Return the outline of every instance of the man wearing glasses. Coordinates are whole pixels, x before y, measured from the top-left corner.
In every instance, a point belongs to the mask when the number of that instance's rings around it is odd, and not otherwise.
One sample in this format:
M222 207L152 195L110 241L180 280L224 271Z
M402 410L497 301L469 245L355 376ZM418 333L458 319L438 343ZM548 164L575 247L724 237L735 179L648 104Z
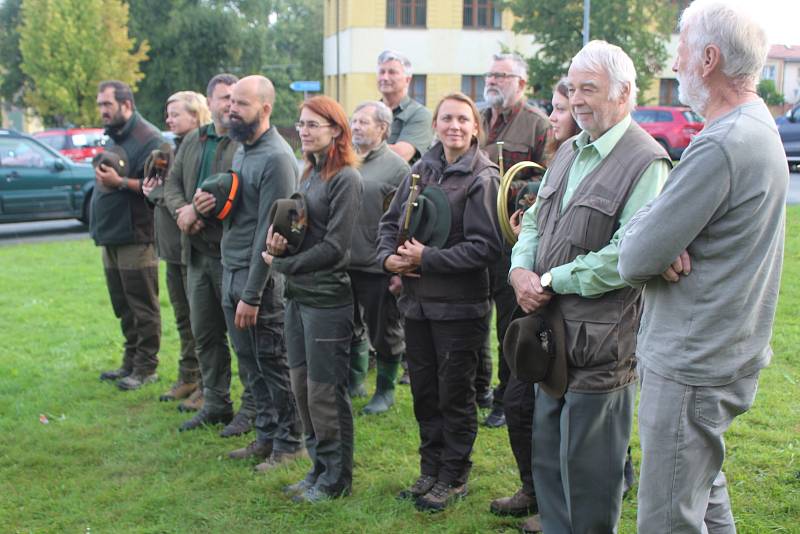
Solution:
M432 116L430 111L422 105L408 96L412 75L412 66L410 60L401 53L391 50L385 50L378 57L378 70L377 75L378 89L382 96L381 100L392 111L393 119L387 141L389 148L399 155L410 164L416 162L430 147L432 140Z
M508 424L509 439L519 470L522 486L513 496L494 500L491 504L491 511L500 515L522 516L534 512L536 504L531 467L531 440L533 409L533 388L511 377L509 368L503 357L502 345L516 302L514 291L507 281L510 264L511 247L506 242L498 260L490 268L491 294L496 306L496 329L498 341L498 373L499 383L492 394L490 389L492 369L490 340L488 336L482 351L476 382L478 400L493 408L483 424L496 428ZM494 162L498 162L499 150L498 142L502 142L503 157L505 169L521 161L541 162L549 123L545 115L538 109L528 104L525 97L528 64L517 54L495 54L485 78L484 99L489 106L482 111L483 128L487 135L483 148Z

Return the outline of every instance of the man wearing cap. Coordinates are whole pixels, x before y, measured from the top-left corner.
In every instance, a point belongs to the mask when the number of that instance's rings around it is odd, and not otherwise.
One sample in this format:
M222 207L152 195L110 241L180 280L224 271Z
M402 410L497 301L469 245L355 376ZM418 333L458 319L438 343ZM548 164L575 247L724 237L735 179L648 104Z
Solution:
M412 77L412 66L410 61L405 55L393 50L385 50L379 55L377 63L378 67L377 75L378 89L382 96L381 101L392 111L393 119L387 141L389 148L411 164L417 161L429 148L433 140L432 123L432 115L428 109L408 96L409 87Z
M641 382L638 423L642 455L637 521L638 533L736 533L723 465L725 457L724 434L735 418L746 412L755 400L760 372L771 360L770 340L780 288L789 175L781 140L769 109L755 91L770 45L763 27L748 13L732 3L699 0L692 3L681 15L679 44L673 69L678 75L680 100L706 119L705 127L692 141L659 197L634 216L626 227L620 243L619 270L624 279L636 285L644 283L644 311L638 336Z
M361 206L353 235L349 273L354 297L355 328L354 342L351 348L350 384L351 394L363 391L363 381L367 371L368 343L364 333L365 327L372 345L377 353L377 373L375 394L362 411L366 414L385 413L394 403L394 389L400 363L405 349L404 334L395 296L389 292L390 277L385 273L377 257L378 229L380 220L394 192L410 168L402 158L388 148L386 141L392 121L391 110L380 101L363 103L356 107L351 119L353 143L362 160L359 170L363 180L364 189Z
M158 353L160 346L161 325L158 295L158 262L155 254L153 208L145 200L141 189L145 160L163 141L159 131L136 111L133 94L130 87L121 81L102 81L98 87L97 104L107 134L111 140L108 149L118 151L125 163L123 175L111 165L99 164L95 169L97 185L92 196L92 215L90 223L90 233L96 244L103 247L103 262L108 289L115 315L119 318L125 342L122 364L119 368L101 374L101 380L117 381L119 389L132 390L157 380Z
M522 486L513 496L492 500L490 511L500 515L524 515L535 512L536 503L531 468L531 441L533 405L533 388L511 376L502 348L505 333L516 305L514 291L507 281L510 264L511 246L504 240L501 255L490 267L491 294L495 304L496 333L498 344L498 384L493 393L492 409L484 424L489 427L500 427L508 423L509 440L519 471ZM482 113L483 128L487 133L486 140L482 147L493 161L498 163L501 141L505 171L520 161L541 162L549 121L541 111L526 102L525 93L527 85L527 63L518 54L495 54L485 80L484 99L489 105ZM492 398L490 387L492 370L490 338L486 338L476 376L476 388L479 401ZM518 179L521 187L526 184ZM508 404L508 412L503 408Z
M181 411L199 409L197 415L181 424L181 430L190 430L208 424L227 422L234 406L230 398L231 361L227 338L227 330L221 304L222 269L220 247L222 223L218 218L201 216L191 204L198 185L212 175L229 170L238 144L226 135L229 127L230 93L238 78L230 74L220 74L210 80L207 87L207 98L213 121L186 135L176 156L164 186L166 204L175 217L182 234L182 258L187 266L187 281L192 329L195 339L203 386L199 393L178 407ZM242 369L238 372L245 387L239 412L219 434L224 437L242 434L250 430L255 413L255 405Z
M273 84L264 76L248 76L235 84L231 97L229 136L241 143L234 155L232 167L239 179L239 198L223 221L221 248L223 271L222 306L233 345L256 404L256 438L248 446L231 452L229 456L236 459L255 458L266 460L256 468L263 472L303 455L298 419L290 387L288 363L283 333L284 310L283 293L283 277L271 271L260 255L265 250L270 208L276 199L289 197L295 187L298 175L297 163L291 148L270 123L275 96ZM217 203L215 196L205 191L197 191L193 202L199 212L207 215L212 213Z
M635 337L638 326L640 290L628 287L617 272L618 244L622 228L638 209L656 196L667 177L670 165L666 152L629 117L636 101L635 68L630 58L618 47L602 41L591 41L573 58L568 74L571 108L583 132L559 148L542 182L534 207L525 212L520 237L512 252L510 278L520 307L529 314L546 308L549 321L563 321L550 330L563 333L539 340L564 357L536 391L533 427L533 475L541 523L545 532L615 532L621 509L625 459L632 425L636 380ZM540 526L531 521L524 528L534 530Z

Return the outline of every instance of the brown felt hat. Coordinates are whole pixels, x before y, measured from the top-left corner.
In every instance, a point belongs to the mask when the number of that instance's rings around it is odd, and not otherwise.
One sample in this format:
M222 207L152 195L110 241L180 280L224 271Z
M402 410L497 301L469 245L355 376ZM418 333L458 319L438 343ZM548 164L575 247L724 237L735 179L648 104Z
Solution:
M273 232L282 235L287 241L287 252L289 256L298 252L301 246L306 234L308 223L305 197L300 192L292 194L289 199L279 199L274 202L272 206L268 217L273 227Z
M544 308L531 314L523 315L521 309L517 308L515 312L516 319L511 322L506 332L503 343L503 352L512 374L522 382L537 383L544 392L555 398L562 398L567 388L567 366L564 322L558 307L551 303Z
M94 157L91 163L96 169L100 164L114 169L120 177L128 177L131 170L128 163L128 157L126 151L118 145L112 145Z

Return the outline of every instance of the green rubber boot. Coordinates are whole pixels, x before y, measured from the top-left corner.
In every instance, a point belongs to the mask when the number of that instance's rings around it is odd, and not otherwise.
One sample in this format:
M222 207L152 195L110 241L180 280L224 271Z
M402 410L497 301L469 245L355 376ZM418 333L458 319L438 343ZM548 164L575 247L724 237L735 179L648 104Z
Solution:
M350 398L362 397L366 397L367 393L364 384L368 369L369 349L369 344L366 339L362 339L351 343L350 352L350 366L348 388Z
M378 358L377 365L376 389L372 398L363 409L363 413L367 415L383 413L389 410L395 401L394 397L395 383L400 365L400 361L392 362L387 362Z

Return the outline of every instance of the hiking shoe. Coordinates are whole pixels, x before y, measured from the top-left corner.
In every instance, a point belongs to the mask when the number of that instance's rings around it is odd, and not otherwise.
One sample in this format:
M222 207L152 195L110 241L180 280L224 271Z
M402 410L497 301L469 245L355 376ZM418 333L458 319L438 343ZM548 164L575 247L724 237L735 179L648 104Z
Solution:
M397 500L415 500L429 492L437 482L435 477L423 474L408 488L400 492L397 496Z
M219 435L224 438L242 435L250 432L253 428L253 421L251 417L244 414L240 410L233 418L220 432Z
M487 427L492 428L499 428L506 425L506 417L504 412L504 408L496 406L492 410L489 415L485 419L483 424Z
M526 519L521 528L524 534L532 534L536 533L543 532L543 529L540 520L539 515L537 514Z
M267 459L272 453L273 445L271 441L262 441L254 440L245 447L234 450L228 453L229 458L234 459L245 459L252 458Z
M117 386L119 389L128 391L138 389L147 384L153 383L158 380L158 375L155 373L144 375L137 373L133 373L121 379L117 382Z
M493 500L490 504L490 509L491 513L501 516L505 516L524 517L538 512L538 507L535 495L530 495L519 489L515 494L509 497L500 498Z
M106 371L101 373L99 379L105 381L115 381L128 376L132 374L132 370L126 369L121 367L117 369Z
M314 482L309 481L307 478L305 478L295 483L288 485L282 488L284 493L290 495L297 495L301 494L310 488L314 486Z
M183 412L194 412L202 410L204 404L203 389L199 386L195 391L190 394L188 398L178 405L178 411Z
M308 503L313 504L335 498L346 496L351 493L350 486L340 490L325 490L316 485L315 484L301 493L292 497L292 501L296 503Z
M255 466L255 470L259 472L266 472L282 465L287 464L303 457L307 457L307 453L305 448L301 447L295 451L290 452L278 451L273 450L270 456L262 463Z
M438 512L442 511L455 500L462 498L468 494L467 483L455 486L449 484L442 481L437 481L433 488L424 495L418 498L415 503L416 508L421 511Z
M180 427L178 431L182 432L212 425L229 423L233 417L233 413L211 414L201 409L194 417L184 422Z
M198 389L198 383L189 383L179 380L174 383L168 391L159 396L159 401L165 402L188 398L194 391Z

